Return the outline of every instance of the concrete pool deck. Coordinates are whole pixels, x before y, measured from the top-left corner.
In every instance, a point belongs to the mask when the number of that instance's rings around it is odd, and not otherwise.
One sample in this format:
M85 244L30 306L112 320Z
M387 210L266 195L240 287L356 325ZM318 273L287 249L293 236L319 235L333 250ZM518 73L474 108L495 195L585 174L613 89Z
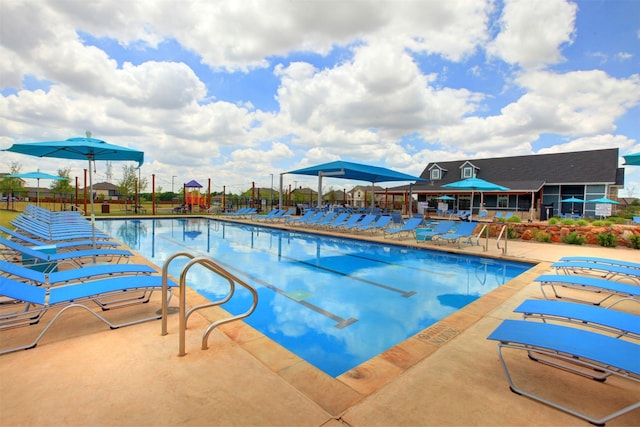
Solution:
M510 392L496 352L496 343L485 338L505 318L520 318L511 311L525 298L541 298L540 288L531 279L549 271L549 263L565 255L581 255L639 261L640 250L509 241L505 258L539 263L536 267L395 347L335 379L325 375L242 322L226 325L211 333L208 350L200 350L201 336L210 320L219 318L220 311L208 309L191 317L187 331L186 356L178 357L177 315L169 315L169 336L160 336L160 321L112 330L82 311L69 312L59 320L36 348L0 356L0 425L146 425L329 426L504 425L590 425L580 419ZM639 384L612 379L603 384L534 363L519 351L509 359L521 382L597 416L640 399ZM12 341L34 336L33 327L1 332L0 343L3 349ZM159 299L155 298L147 305L111 313L123 317L160 309ZM463 248L460 252L495 257L504 256L493 241L487 252L477 246ZM640 410L612 420L607 425L640 425ZM187 289L187 302L190 307L203 299ZM417 246L456 251L450 247L422 243ZM414 246L414 239L384 241ZM624 308L640 314L638 306L626 302Z

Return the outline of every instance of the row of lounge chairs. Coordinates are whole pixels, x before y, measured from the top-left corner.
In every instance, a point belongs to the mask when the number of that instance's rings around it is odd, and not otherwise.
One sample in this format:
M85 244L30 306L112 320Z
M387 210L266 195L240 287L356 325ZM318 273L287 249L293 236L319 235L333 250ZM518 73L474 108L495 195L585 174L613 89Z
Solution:
M572 400L566 396L561 402L542 389L533 390L536 386L520 380L522 373L515 375L510 371L508 361L513 364L513 359L505 357L506 351L515 350L525 351L531 360L602 382L614 376L640 384L640 315L618 310L618 304L624 301L640 302L640 287L636 284L640 278L640 263L628 262L605 258L579 257L563 257L552 265L557 274L544 274L534 280L540 284L544 300L526 300L513 311L523 316L521 320L505 319L487 338L498 342L498 355L510 388L514 392L568 413L596 425L602 425L615 418L634 410L640 409L639 393L631 393L626 400L611 403L619 407L605 415L589 413L595 411L576 410L577 404L566 403ZM553 289L552 295L545 292L546 286ZM606 398L608 390L602 390L602 398ZM579 400L580 390L574 394ZM609 387L617 387L614 382Z
M22 327L29 327L34 331L32 340L3 337L0 354L35 347L50 328L64 313L73 308L79 308L85 310L108 325L112 329L160 318L159 314L145 314L136 318L119 315L115 317L105 315L111 310L148 302L153 292L161 288L165 279L150 265L128 263L133 254L129 250L119 248L119 243L99 231L101 249L88 249L92 246L90 223L76 212L52 212L30 205L13 223L17 229L0 228L0 232L8 237L0 237L0 295L0 333ZM173 281L166 279L169 290L177 285ZM50 312L54 313L48 321L44 322ZM115 323L114 319L126 319Z

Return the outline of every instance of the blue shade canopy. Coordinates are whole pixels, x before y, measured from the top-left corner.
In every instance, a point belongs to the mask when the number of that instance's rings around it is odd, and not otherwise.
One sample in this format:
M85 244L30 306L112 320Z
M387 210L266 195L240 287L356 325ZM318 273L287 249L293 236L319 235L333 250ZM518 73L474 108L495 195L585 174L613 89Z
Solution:
M443 196L436 197L437 200L450 201L456 200L454 199L456 198L447 195L443 195Z
M596 199L588 200L587 203L591 203L610 204L621 204L618 202L604 197Z
M365 181L375 183L393 181L424 181L424 179L385 168L343 161L335 161L328 163L322 164L306 168L290 171L285 173L293 174L330 177L353 180Z
M640 166L640 152L636 153L635 153L623 156L625 160L625 165Z
M441 187L445 188L462 190L477 191L481 192L488 191L508 191L509 188L474 177L475 178L470 178L444 185Z
M144 153L139 151L111 144L98 139L87 137L77 137L64 140L40 142L16 143L2 151L7 151L39 157L48 157L68 159L85 160L133 161L137 162L139 167L144 163Z
M322 202L322 177L328 177L371 182L373 187L374 183L393 181L425 181L424 179L385 168L343 161L335 161L327 163L287 172L286 173L292 174L318 176L318 207ZM373 209L375 196L374 191L371 191L371 208ZM282 194L282 185L280 189L280 194ZM282 200L279 205L282 207Z
M192 180L190 181L184 185L187 188L202 188L202 185L197 182L198 181Z

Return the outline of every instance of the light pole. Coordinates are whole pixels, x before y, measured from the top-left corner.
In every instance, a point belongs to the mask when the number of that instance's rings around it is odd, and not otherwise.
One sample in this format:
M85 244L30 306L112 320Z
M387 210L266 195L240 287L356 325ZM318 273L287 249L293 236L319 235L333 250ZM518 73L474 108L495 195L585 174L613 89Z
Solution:
M172 185L171 189L172 187L171 193L172 191L172 205L173 207L174 196L175 192L174 194L174 179L178 176L172 176Z
M272 211L273 209L273 173L271 173L271 181L270 198L270 207Z

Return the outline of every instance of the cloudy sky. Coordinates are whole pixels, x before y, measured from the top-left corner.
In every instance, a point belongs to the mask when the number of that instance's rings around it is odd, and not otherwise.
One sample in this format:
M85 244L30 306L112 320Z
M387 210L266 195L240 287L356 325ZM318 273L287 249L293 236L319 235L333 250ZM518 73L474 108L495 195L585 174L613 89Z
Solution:
M17 142L63 139L92 131L93 137L145 151L144 176L156 175L156 185L167 191L175 184L195 179L205 184L210 177L213 191L243 192L252 184L269 188L282 172L339 159L387 167L418 176L428 162L547 153L618 147L621 155L640 151L640 2L636 0L565 1L561 0L398 0L394 1L338 0L179 0L3 0L0 4L0 149ZM19 162L23 172L39 169L55 175L60 167L72 167L72 176L82 176L83 162L40 159L2 152L0 170L7 172L12 162ZM640 167L626 169L627 193L640 197ZM285 184L316 185L314 179L285 174ZM326 178L324 187L349 188L350 182ZM97 181L106 180L107 164L97 162ZM113 163L113 177L116 184L123 164Z

